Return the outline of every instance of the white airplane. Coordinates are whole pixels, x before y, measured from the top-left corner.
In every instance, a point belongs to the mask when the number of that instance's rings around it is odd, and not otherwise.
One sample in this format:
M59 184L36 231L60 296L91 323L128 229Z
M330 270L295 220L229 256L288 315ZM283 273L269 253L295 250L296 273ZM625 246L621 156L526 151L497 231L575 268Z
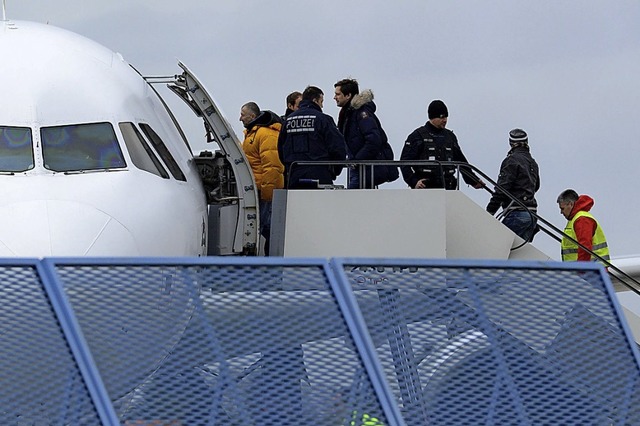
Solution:
M211 254L255 253L257 229L256 200L252 176L234 135L221 143L224 152L196 159L181 129L166 105L151 85L118 54L82 36L52 26L28 22L3 20L0 25L0 73L5 81L0 109L0 256L36 257L53 256L199 256L207 254L208 216L207 197L213 205L212 214L223 233L214 232ZM195 78L186 70L178 79L169 82L175 92L196 108L208 108L207 113L197 112L215 126L210 137L225 139L225 128L230 128L222 117L211 117L212 103ZM200 176L199 167L206 177L206 186Z

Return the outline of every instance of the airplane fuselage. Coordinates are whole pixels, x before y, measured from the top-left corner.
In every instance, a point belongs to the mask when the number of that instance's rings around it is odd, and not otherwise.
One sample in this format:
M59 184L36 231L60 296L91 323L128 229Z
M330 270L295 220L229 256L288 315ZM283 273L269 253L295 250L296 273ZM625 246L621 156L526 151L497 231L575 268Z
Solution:
M198 256L206 253L207 207L201 180L190 149L181 132L154 90L120 55L84 37L52 26L20 21L0 22L0 73L5 81L0 108L0 185L3 195L0 199L0 256L40 257L53 255L72 256Z

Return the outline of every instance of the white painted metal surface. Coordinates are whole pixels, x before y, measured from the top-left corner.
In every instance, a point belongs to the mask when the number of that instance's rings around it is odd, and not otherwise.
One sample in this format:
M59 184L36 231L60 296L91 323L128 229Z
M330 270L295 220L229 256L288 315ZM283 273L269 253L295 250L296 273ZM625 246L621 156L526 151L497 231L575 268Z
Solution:
M272 253L276 255L320 257L353 256L470 259L521 259L550 260L549 256L543 253L529 243L516 250L510 250L524 242L460 191L399 189L400 190L275 190L272 223Z
M21 172L0 174L0 256L23 256L38 257L54 255L129 256L196 256L206 253L207 209L202 185L190 151L158 97L139 74L118 54L84 37L52 26L20 21L0 23L0 73L3 77L3 94L0 100L0 126L28 127L33 137L34 167ZM107 171L57 172L45 167L42 152L41 129L45 127L74 125L83 123L110 123L115 132L127 166ZM124 143L118 124L123 122L146 123L158 134L186 177L186 182L170 177L166 179L135 167Z

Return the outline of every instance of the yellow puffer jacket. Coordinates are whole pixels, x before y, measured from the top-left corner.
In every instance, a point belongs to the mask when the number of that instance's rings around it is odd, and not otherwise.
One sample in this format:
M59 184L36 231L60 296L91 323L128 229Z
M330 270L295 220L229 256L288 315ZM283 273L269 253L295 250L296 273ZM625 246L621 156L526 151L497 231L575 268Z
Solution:
M261 201L271 201L273 196L273 189L280 189L284 187L284 167L279 158L277 147L277 143L281 125L278 121L265 126L255 125L250 129L245 131L245 138L242 147L252 169L260 195Z

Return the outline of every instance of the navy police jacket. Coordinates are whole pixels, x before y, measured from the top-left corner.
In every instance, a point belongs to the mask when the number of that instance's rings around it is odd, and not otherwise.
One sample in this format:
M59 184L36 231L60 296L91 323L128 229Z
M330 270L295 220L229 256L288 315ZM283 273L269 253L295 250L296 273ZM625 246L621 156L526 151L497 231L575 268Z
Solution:
M424 160L468 163L468 162L460 147L456 135L450 130L445 128L441 129L435 127L428 121L425 125L418 128L409 135L402 150L400 160L408 161L413 160ZM425 184L427 188L439 188L454 189L458 186L455 176L455 168L451 166L402 166L401 170L404 180L413 189L420 179L426 179ZM470 185L474 185L481 180L471 170L461 167L460 171L465 182Z
M302 100L299 109L288 116L281 130L278 141L278 151L280 159L285 167L285 188L292 188L308 187L308 184L301 183L301 180L308 180L317 181L321 184L331 184L340 172L344 166L310 165L298 165L294 162L325 161L346 161L346 147L344 139L340 133L332 117L323 113L320 107L312 101Z

